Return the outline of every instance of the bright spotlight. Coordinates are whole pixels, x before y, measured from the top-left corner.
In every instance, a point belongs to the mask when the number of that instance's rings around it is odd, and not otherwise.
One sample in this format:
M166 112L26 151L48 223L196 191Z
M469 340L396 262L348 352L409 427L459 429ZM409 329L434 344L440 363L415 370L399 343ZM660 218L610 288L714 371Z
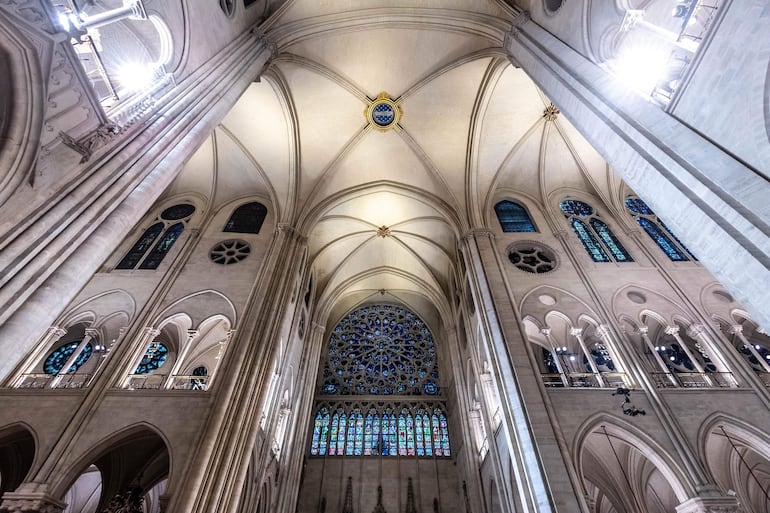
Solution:
M629 86L645 94L650 94L655 86L663 76L667 65L666 56L651 49L637 47L635 48L629 48L622 52L616 60L614 68L617 77L623 82Z
M133 92L147 88L152 84L155 74L154 70L148 65L136 63L130 63L122 66L117 73L117 77L123 89Z

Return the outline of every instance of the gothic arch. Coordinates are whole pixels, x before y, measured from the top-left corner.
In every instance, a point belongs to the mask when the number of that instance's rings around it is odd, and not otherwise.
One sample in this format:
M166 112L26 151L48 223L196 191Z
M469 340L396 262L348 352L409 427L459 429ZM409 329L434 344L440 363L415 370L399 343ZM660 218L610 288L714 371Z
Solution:
M12 17L3 15L0 18L0 90L4 91L3 98L0 102L0 206L6 201L32 172L38 154L45 111L45 86L47 79L44 75L43 64L39 59L35 45L16 27ZM39 40L40 51L45 52L50 51Z
M591 458L587 456L590 450L589 443L592 437L604 437L597 440L601 443L608 443L611 450L607 458L618 458L616 461L622 466L615 451L623 444L632 451L636 451L645 459L651 463L669 484L679 504L696 495L693 484L688 480L687 475L676 461L672 459L668 452L653 439L635 426L617 417L604 413L600 413L590 417L583 422L576 432L573 443L572 452L576 469L581 483L589 482L586 476L586 465ZM631 487L640 484L629 478ZM594 458L594 463L600 461ZM635 461L631 457L628 461ZM650 474L646 472L648 479Z
M38 447L37 438L33 429L25 423L17 422L0 428L0 497L4 492L14 491L25 479L35 462Z
M102 490L99 502L100 507L104 507L109 499L119 493L124 493L129 486L138 484L147 491L172 475L173 459L171 445L159 429L147 422L140 422L103 437L87 449L85 453L55 475L51 488L53 497L62 497L75 483L80 475L87 471L93 464L100 470L102 478ZM67 465L64 461L61 466Z
M712 477L723 493L736 494L741 504L751 513L763 513L770 504L770 498L767 491L770 487L770 438L766 433L745 421L726 414L714 414L705 421L698 434L698 448L700 455Z
M136 302L130 293L123 289L108 290L87 298L78 303L71 308L60 317L60 324L64 326L78 322L86 315L91 317L90 322L93 324L102 324L105 318L116 313L124 313L127 317L129 322L134 316L136 309Z
M162 319L171 317L178 314L185 314L190 320L190 326L198 325L214 313L225 317L230 323L232 327L236 327L237 312L236 308L232 301L224 294L216 290L210 289L195 292L182 297L175 300L158 314L155 318L155 323L160 323Z

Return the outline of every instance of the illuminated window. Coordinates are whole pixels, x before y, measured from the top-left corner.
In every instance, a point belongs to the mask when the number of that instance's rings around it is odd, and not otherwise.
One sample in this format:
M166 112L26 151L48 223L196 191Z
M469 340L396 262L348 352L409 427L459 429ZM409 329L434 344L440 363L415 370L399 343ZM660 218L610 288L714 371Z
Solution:
M630 197L625 200L625 206L628 211L645 231L648 235L672 261L681 261L696 260L692 254L678 239L665 224L662 220L661 221L643 200L634 197Z
M535 232L537 231L526 209L520 204L508 200L504 200L497 203L494 207L494 209L503 232Z
M160 264L175 242L181 235L188 221L195 211L195 207L188 204L180 204L165 209L150 227L146 229L142 235L115 268L120 269L156 269Z
M629 262L634 261L610 229L598 216L593 207L581 201L566 199L560 202L560 208L568 219L572 228L593 261L598 262Z

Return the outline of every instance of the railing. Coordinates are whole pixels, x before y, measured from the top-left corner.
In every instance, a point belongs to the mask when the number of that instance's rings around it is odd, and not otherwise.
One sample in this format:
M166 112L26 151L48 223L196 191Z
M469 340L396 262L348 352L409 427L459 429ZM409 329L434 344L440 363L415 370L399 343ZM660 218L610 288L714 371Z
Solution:
M56 377L55 375L47 374L23 374L17 385L17 388L32 389L38 389L49 388L52 379Z
M132 374L128 376L128 381L124 388L129 390L150 389L162 389L167 377L166 375L156 374Z
M766 387L770 387L770 373L766 372L763 372L755 371L760 380Z
M658 388L669 388L673 387L692 388L721 388L736 387L737 384L731 372L700 373L696 372L688 373L650 373Z
M92 376L91 374L66 374L68 375L58 376L53 382L52 388L62 389L64 388L75 389L85 388L89 382Z
M558 388L565 387L565 377L569 387L578 388L615 388L628 386L625 373L602 373L598 375L593 373L569 373L563 376L557 373L548 373L541 375L545 386L549 388ZM599 379L600 375L601 381Z
M172 376L170 388L176 390L191 390L204 391L208 390L210 376Z

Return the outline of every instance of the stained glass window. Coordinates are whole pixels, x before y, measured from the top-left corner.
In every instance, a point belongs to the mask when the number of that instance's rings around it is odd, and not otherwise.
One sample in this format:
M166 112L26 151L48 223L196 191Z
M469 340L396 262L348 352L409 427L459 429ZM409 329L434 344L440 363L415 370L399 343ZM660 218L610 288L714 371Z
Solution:
M383 441L383 450L382 454L385 455L395 456L397 453L397 426L395 414L389 409L387 409L386 413L383 417L382 429Z
M436 409L432 417L432 426L433 442L434 452L438 457L443 455L441 440L441 434L439 420L439 416L440 410Z
M226 232L245 233L258 234L267 214L267 208L259 202L251 202L239 206L233 213L227 222L223 231Z
M333 414L331 426L329 446L329 455L333 455L337 454L337 444L339 437L339 426L340 412L339 410ZM344 419L344 412L341 413Z
M328 408L324 406L317 413L315 419L311 449L311 454L316 455L326 455L329 420L329 413Z
M425 456L424 441L422 425L422 410L420 410L415 417L415 436L416 454L419 456Z
M503 232L535 232L537 231L528 213L524 207L517 203L508 200L504 200L497 203L494 207L495 212L500 223Z
M163 223L159 222L154 224L146 230L140 238L129 251L117 266L117 269L134 269L136 266L158 237L162 232L164 227Z
M398 451L399 455L404 456L407 454L406 431L406 416L403 410L399 417L398 422L398 445L399 449Z
M165 344L158 342L153 342L149 344L148 348L134 372L134 374L151 374L165 363L168 355L168 349Z
M145 269L156 269L183 231L186 223L195 211L195 206L187 204L179 204L165 209L158 217L155 223L147 229L116 267L118 269Z
M450 448L448 430L448 425L447 420L444 414L439 409L439 421L441 436L441 444L444 457L445 456L450 456Z
M407 411L406 416L406 435L407 455L411 456L415 456L415 445L414 422L412 417Z
M59 374L64 366L71 357L79 345L81 341L74 341L61 346L52 352L46 359L43 366L45 374L55 375ZM88 342L85 346L74 362L66 372L68 374L76 372L90 357L93 351L92 345Z
M581 201L570 199L560 201L560 208L568 219L572 229L594 262L608 262L612 261L623 262L629 262L634 261L607 225L598 216L593 207Z
M322 375L324 379L322 390L324 394L412 395L437 395L439 391L439 375L434 341L426 324L414 312L391 305L366 306L350 313L340 321L333 331L329 341L329 347Z
M367 415L365 423L364 442L364 455L376 455L380 453L380 418L375 409L371 409Z
M640 198L629 197L625 201L626 208L648 235L672 261L689 261L692 254L654 213Z

